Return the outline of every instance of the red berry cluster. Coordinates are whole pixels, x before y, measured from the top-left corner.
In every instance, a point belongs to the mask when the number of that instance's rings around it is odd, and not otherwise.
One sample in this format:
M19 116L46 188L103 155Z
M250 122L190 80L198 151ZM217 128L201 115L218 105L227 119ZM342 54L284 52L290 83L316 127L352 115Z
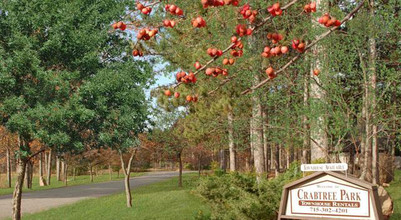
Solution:
M274 56L279 56L279 55L287 53L289 50L287 46L278 46L271 48L267 46L264 49L264 50L261 55L266 58L268 58Z
M256 16L258 13L258 11L256 10L252 10L249 4L245 4L240 10L240 14L242 14L243 18L248 19L249 22L252 23L255 21L256 17Z
M243 54L243 50L231 50L230 53L233 57L241 57Z
M207 50L207 54L211 56L211 57L215 57L215 56L219 57L222 56L223 53L222 50L219 50L215 48L208 48Z
M224 76L227 76L228 74L228 70L226 69L222 69L218 67L214 68L207 68L205 72L205 74L209 76L211 75L215 77L216 77L221 74Z
M164 19L163 24L165 27L169 27L173 28L176 24L176 21L172 20L165 20Z
M241 37L245 35L251 35L253 31L251 28L247 28L246 25L242 24L238 24L236 27L236 33Z
M186 100L187 102L191 102L191 101L195 103L198 101L198 97L196 96L187 95Z
M165 90L164 93L166 96L171 96L171 91L169 90Z
M236 36L232 36L231 39L232 44L233 42L233 46L230 48L232 49L230 53L232 56L237 57L241 57L243 54L243 50L242 52L243 46L243 45L241 41L240 42ZM235 49L238 48L238 50Z
M227 59L229 58L225 58L225 60L224 58L222 62L224 66L225 65L233 65L235 63L235 59L231 58Z
M235 48L243 49L243 43L241 41L232 42L235 44L230 48L233 49L237 49Z
M137 3L136 8L137 6L137 9L141 11L143 14L147 15L151 13L152 9L153 8L147 7L146 7L142 4L141 3Z
M299 40L293 40L292 43L292 48L297 50L297 51L302 53L303 51L304 53L305 47L305 43L304 43Z
M241 0L224 0L225 4L225 5L229 5L238 6L238 5L240 1Z
M158 32L158 30L157 29L151 30L147 28L143 29L142 29L138 32L137 39L140 40L148 40L152 37L156 35Z
M304 12L307 13L316 12L316 3L314 2L312 2L304 6Z
M222 0L201 0L201 2L203 6L203 8L212 7L224 6L225 4L226 3Z
M183 14L183 10L179 8L179 7L175 5L171 5L167 4L165 7L165 10L169 12L173 15L182 16Z
M206 26L206 21L200 16L198 16L198 17L192 20L192 23L193 27L201 28Z
M318 19L318 22L321 24L326 26L327 27L336 26L340 26L341 24L341 22L340 21L335 19L336 18L332 18L328 13L325 13L323 16Z
M277 33L268 33L267 36L268 39L272 41L273 44L277 44L279 41L283 40L283 36L281 34Z
M126 26L127 28L126 24L121 21L119 22L117 22L112 25L113 29L119 29L123 31L126 30Z
M282 15L282 9L280 7L280 3L276 3L274 4L267 9L270 14L274 17L274 16L278 16Z
M266 70L266 72L267 76L271 79L274 79L277 75L272 67L268 67Z
M189 83L196 83L197 79L194 73L192 72L191 72L188 74L182 71L176 74L176 78L177 82L181 82L186 84Z
M195 62L194 67L195 67L197 71L198 70L203 67L202 66L200 63L201 62L196 61L198 62Z
M134 57L138 56L142 57L143 56L143 52L137 49L134 49L132 53L132 54Z

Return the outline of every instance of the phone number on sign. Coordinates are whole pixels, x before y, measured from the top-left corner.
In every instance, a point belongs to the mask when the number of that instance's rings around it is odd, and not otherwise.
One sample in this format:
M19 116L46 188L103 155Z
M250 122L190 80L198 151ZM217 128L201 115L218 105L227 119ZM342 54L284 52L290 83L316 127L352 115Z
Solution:
M316 207L312 207L310 208L312 212L317 213L325 213L342 214L347 213L348 210L343 208L331 208L323 207L325 208Z

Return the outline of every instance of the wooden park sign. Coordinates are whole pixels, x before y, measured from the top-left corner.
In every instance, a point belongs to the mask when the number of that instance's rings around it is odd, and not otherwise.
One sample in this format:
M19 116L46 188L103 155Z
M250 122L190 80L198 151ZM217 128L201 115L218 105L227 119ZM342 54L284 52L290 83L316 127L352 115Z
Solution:
M340 173L325 171L317 172L284 186L280 207L278 219L282 220L287 219L299 219L303 220L310 219L322 219L326 220L333 219L339 219L378 220L383 220L382 213L376 186L352 177L347 177Z

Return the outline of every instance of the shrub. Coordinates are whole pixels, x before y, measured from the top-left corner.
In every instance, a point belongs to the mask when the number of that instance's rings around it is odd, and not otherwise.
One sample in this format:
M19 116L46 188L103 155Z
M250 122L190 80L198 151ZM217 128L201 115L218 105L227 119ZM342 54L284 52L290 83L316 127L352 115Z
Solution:
M243 220L250 219L275 219L278 211L281 197L282 189L284 185L301 177L301 174L298 163L293 163L285 173L272 180L262 180L258 185L254 175L236 173L236 172L224 175L216 175L202 178L199 182L195 192L198 194L208 202L211 203L212 211L211 219L239 219Z

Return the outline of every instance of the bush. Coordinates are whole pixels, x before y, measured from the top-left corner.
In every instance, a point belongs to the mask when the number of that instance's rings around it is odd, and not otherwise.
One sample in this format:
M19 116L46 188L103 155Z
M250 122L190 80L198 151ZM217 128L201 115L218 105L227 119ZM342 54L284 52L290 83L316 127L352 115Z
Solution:
M206 177L201 179L195 192L205 199L207 202L211 203L212 211L211 219L239 219L243 220L248 219L275 219L278 211L281 197L282 189L284 185L301 177L301 173L299 170L299 164L293 163L285 173L272 180L263 180L257 185L255 175L233 173L219 176L217 175Z

